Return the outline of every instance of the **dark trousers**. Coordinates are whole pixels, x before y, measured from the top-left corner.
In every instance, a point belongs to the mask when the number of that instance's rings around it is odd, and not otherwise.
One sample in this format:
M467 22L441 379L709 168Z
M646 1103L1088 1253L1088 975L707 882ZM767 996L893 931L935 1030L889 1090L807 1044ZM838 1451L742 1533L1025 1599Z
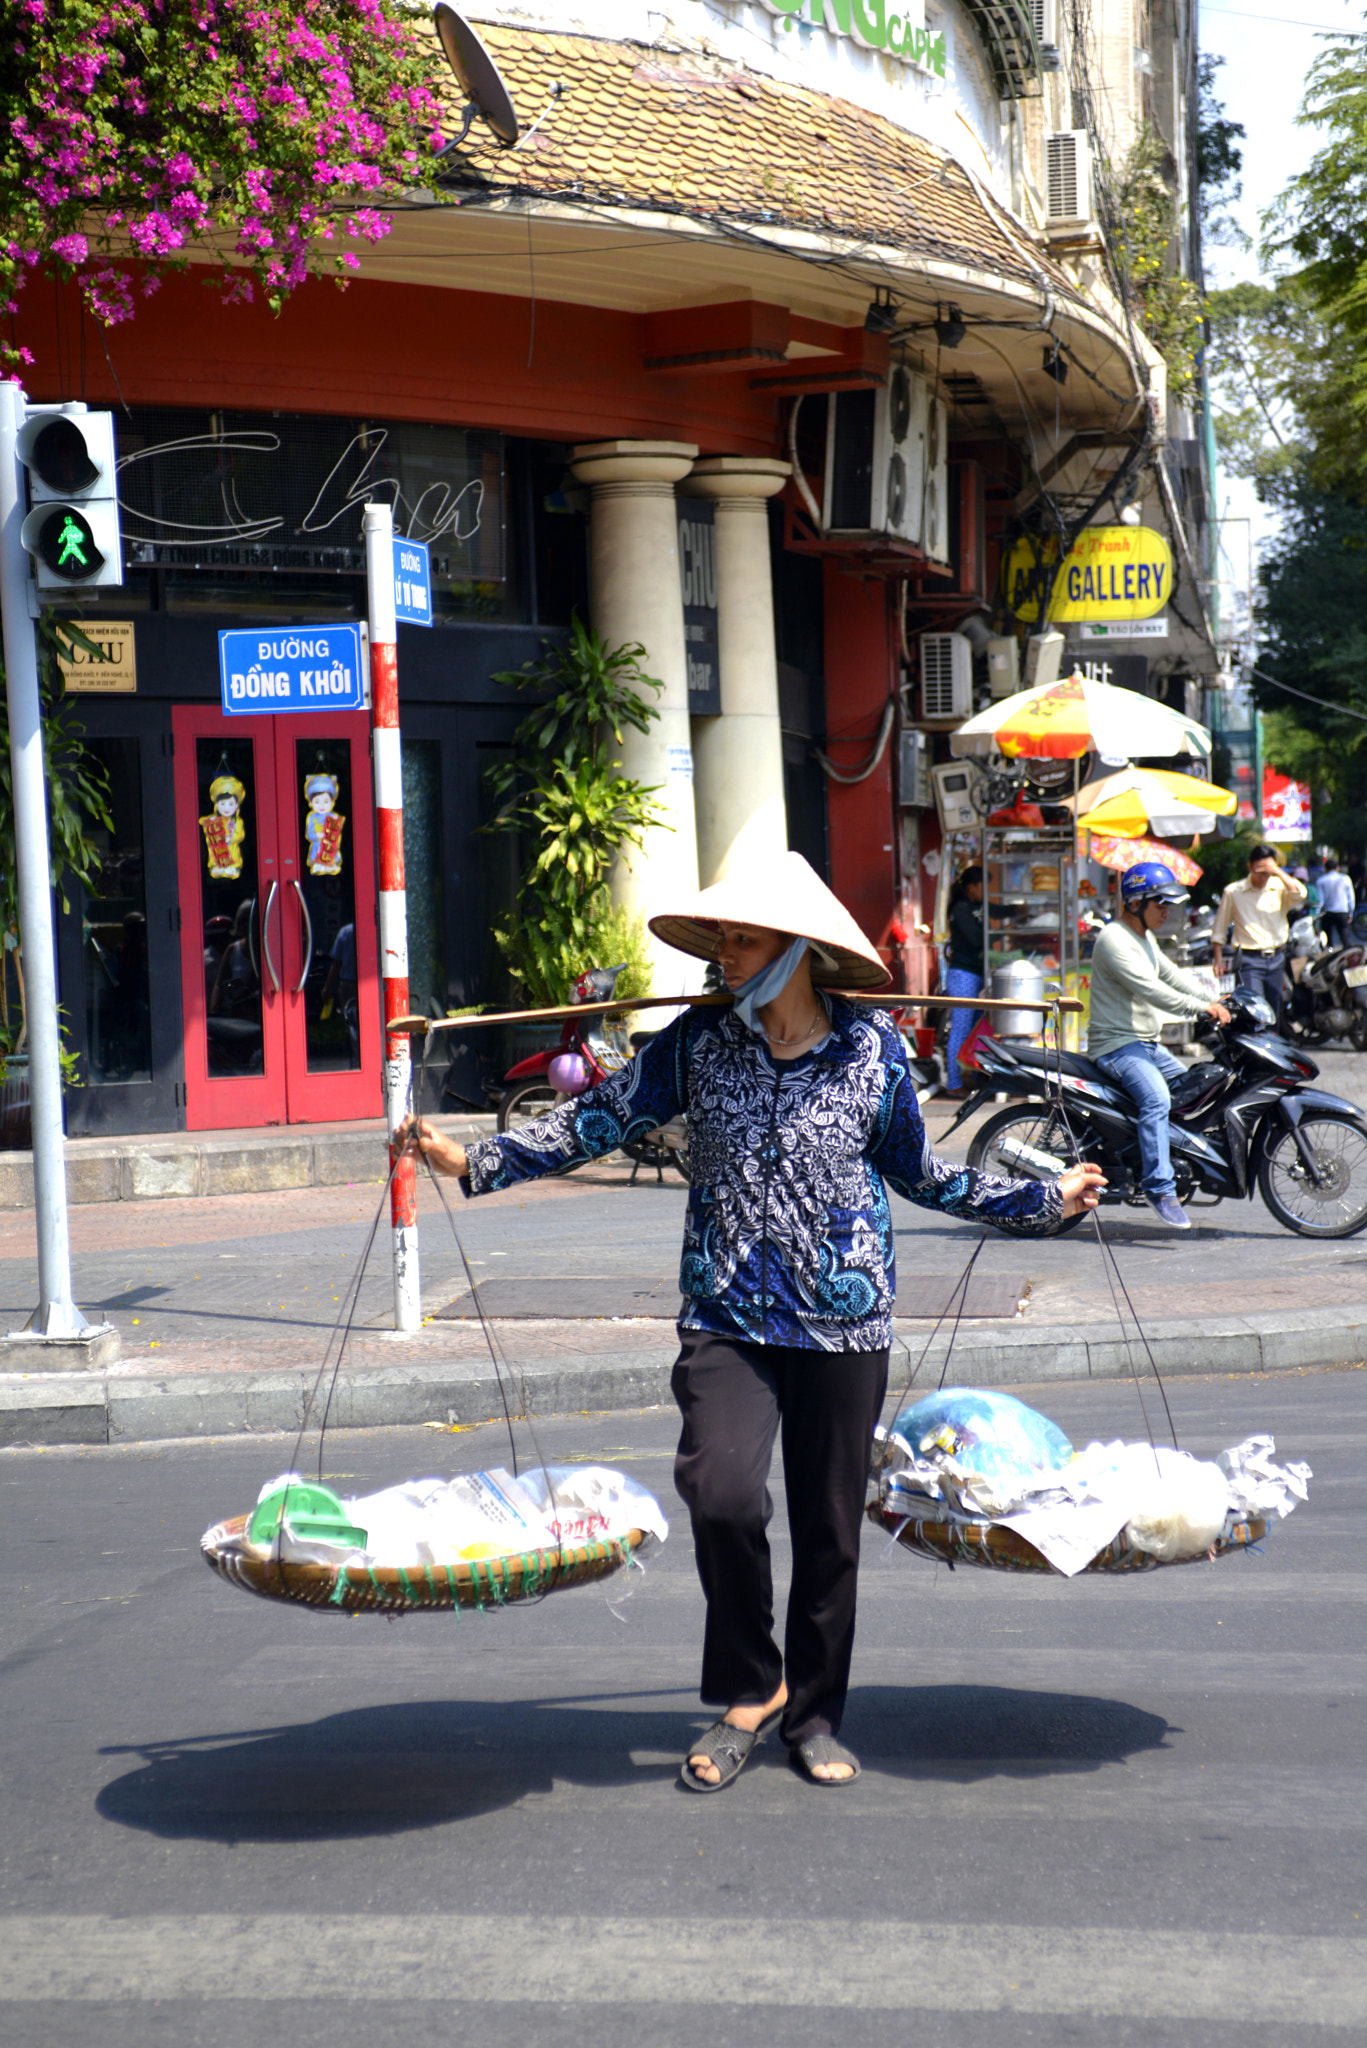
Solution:
M681 1330L681 1353L671 1383L683 1420L674 1476L677 1489L690 1511L699 1573L707 1604L701 1694L706 1705L758 1705L772 1696L786 1672L789 1696L781 1731L789 1745L840 1729L848 1686L855 1624L857 1571L872 1438L886 1390L889 1352L830 1352L756 1344ZM772 1570L766 1530L774 1509L767 1482L776 1435L780 1434L792 1551L792 1572L783 1654L774 1640Z
M1319 918L1330 949L1346 948L1351 942L1351 928L1353 913L1349 911L1322 911Z
M1278 1032L1284 1028L1284 983L1285 955L1280 951L1268 957L1252 953L1235 953L1235 977L1236 985L1264 998L1272 1007Z

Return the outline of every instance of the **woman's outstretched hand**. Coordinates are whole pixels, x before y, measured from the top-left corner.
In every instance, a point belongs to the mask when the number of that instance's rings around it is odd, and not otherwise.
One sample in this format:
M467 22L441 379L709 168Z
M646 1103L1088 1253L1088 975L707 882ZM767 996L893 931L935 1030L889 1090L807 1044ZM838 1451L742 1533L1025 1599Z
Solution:
M1058 1184L1064 1198L1063 1215L1066 1219L1096 1208L1099 1201L1099 1190L1107 1184L1101 1167L1088 1163L1073 1167L1059 1177Z
M410 1115L399 1128L395 1138L403 1150L421 1153L436 1171L446 1177L463 1178L469 1169L464 1148L448 1139L426 1120Z

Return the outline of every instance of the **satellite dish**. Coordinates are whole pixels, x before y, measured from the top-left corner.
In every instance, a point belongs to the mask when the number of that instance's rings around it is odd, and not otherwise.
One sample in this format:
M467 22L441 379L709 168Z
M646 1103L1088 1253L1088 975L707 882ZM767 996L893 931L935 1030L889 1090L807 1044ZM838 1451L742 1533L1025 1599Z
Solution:
M445 54L466 101L461 129L440 153L445 156L463 142L477 114L483 118L503 147L513 147L519 139L518 121L511 98L493 60L473 27L444 0L439 0L434 9L434 23Z

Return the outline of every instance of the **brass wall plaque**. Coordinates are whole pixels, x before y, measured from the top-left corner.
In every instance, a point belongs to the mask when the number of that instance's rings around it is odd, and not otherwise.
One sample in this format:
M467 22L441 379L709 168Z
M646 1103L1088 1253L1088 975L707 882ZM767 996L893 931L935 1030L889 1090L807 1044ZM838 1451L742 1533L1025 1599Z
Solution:
M136 689L136 661L134 621L96 621L83 619L74 622L85 636L102 650L104 660L96 659L83 648L73 644L57 654L66 694L103 694L134 693Z

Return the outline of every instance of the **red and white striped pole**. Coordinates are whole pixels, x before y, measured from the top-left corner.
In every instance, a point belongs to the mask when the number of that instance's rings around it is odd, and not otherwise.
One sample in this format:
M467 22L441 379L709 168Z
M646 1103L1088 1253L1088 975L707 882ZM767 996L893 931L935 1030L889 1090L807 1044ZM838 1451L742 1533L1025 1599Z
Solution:
M410 1037L388 1029L392 1020L409 1012L403 824L402 757L398 699L392 508L387 504L366 504L363 519L367 567L374 787L378 838L379 940L385 1031L384 1096L392 1166L391 1209L395 1326L399 1332L415 1331L421 1324L418 1240L416 1216L416 1161L411 1154L395 1163L395 1134L408 1109L412 1067Z

